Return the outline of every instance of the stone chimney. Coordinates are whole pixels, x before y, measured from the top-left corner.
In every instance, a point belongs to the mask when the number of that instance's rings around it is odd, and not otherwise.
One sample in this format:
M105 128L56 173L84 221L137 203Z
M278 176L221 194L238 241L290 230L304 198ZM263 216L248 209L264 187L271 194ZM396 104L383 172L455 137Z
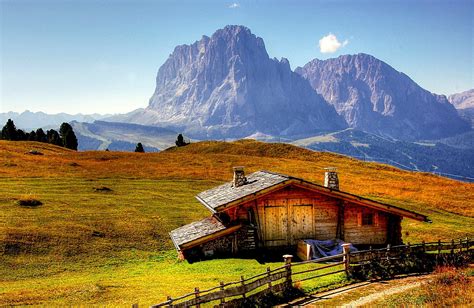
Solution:
M232 186L235 187L239 187L246 184L247 183L247 179L245 176L244 167L240 166L236 166L238 167L233 167L234 176L233 177L233 182Z
M323 168L326 170L325 175L324 182L324 186L330 188L330 189L339 190L339 182L337 172L336 173L337 169L334 167L330 167L326 168Z

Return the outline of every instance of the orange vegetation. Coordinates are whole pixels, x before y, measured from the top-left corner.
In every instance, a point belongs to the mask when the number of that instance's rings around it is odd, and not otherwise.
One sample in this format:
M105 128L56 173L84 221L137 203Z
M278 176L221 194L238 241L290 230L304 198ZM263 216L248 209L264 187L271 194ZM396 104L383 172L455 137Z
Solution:
M262 169L283 173L306 179L321 184L323 180L323 168L328 166L337 167L339 172L341 190L416 210L428 215L434 211L442 210L467 217L473 217L474 184L461 182L429 174L404 171L387 165L364 162L344 156L325 152L315 152L286 144L273 144L258 142L251 140L244 140L233 142L201 142L180 148L174 148L158 153L136 153L95 151L77 152L54 146L35 142L16 142L0 141L0 177L68 177L91 178L131 178L154 179L199 179L225 181L231 178L231 167L237 165L246 166L247 173ZM37 150L45 155L29 155L28 150Z

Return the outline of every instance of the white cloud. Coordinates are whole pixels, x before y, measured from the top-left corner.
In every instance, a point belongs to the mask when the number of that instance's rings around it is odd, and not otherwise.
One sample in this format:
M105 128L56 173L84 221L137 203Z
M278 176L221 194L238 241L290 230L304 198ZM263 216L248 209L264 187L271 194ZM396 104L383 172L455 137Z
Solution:
M231 4L228 6L228 8L233 9L239 8L240 6L240 4L235 2Z
M320 52L323 53L332 53L336 52L339 48L344 47L350 42L346 39L341 43L334 34L330 33L329 34L321 38L319 41Z

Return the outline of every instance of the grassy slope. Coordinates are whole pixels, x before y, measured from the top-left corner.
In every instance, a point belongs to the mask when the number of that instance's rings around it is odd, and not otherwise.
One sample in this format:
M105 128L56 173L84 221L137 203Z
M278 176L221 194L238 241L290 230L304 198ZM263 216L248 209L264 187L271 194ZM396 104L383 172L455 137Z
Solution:
M161 300L167 295L178 295L189 292L197 286L204 288L216 285L219 280L229 281L263 271L267 266L276 267L282 263L260 264L253 260L226 259L195 263L177 262L168 231L209 214L194 198L195 194L231 178L231 166L245 165L248 172L264 169L290 174L319 183L323 180L323 167L338 166L342 190L394 204L426 214L433 220L433 225L405 220L403 224L405 241L445 239L472 235L474 185L450 180L430 175L406 172L384 165L362 162L342 156L325 153L316 153L284 144L268 144L242 140L234 143L204 142L160 153L76 152L40 143L0 141L0 247L2 251L0 273L0 304L54 303L59 304L85 303L128 304L136 302L148 305ZM44 204L36 209L17 206L16 201L29 195L41 200ZM110 187L112 192L98 192L93 189L102 186ZM42 156L24 154L32 149L44 152Z

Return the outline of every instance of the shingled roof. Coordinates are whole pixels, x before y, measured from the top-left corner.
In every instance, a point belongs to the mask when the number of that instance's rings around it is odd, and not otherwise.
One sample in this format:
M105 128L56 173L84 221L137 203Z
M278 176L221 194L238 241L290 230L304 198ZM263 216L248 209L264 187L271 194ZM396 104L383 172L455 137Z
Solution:
M216 217L212 216L199 221L193 222L189 224L183 226L171 231L170 236L176 248L180 250L182 246L188 244L197 240L205 238L211 235L216 236L221 236L220 233L223 235L230 231L233 231L241 227L239 226L241 225L229 227L224 226Z
M198 194L196 198L207 207L214 212L217 207L224 205L260 191L289 180L291 177L285 175L264 171L257 171L247 176L247 184L237 187L232 187L232 182L226 183Z
M213 217L207 217L205 219L188 224L176 229L171 231L170 235L174 244L178 247L186 243L190 242L194 240L226 229L226 228L220 221Z

